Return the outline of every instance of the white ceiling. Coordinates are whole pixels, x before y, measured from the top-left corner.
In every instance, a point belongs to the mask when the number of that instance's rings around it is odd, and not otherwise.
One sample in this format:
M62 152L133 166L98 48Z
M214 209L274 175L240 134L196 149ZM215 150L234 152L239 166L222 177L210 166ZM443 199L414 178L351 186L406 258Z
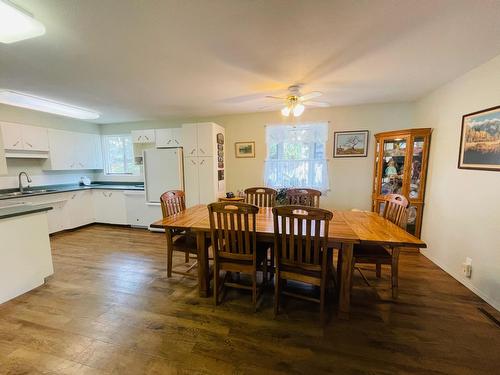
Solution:
M0 87L26 92L97 110L103 114L98 123L120 122L183 116L197 116L257 111L271 101L263 95L281 93L292 83L304 83L303 91L320 90L325 94L321 99L337 105L413 100L500 53L500 1L496 0L324 0L12 0L31 12L46 25L47 32L45 36L8 45L0 44Z

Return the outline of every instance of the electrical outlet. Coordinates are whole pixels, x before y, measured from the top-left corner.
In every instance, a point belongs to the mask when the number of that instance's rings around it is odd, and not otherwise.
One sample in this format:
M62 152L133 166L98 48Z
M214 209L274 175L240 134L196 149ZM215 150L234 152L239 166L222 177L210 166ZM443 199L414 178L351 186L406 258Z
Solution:
M465 262L462 264L463 268L464 277L471 278L472 270L472 259L468 257L466 257Z

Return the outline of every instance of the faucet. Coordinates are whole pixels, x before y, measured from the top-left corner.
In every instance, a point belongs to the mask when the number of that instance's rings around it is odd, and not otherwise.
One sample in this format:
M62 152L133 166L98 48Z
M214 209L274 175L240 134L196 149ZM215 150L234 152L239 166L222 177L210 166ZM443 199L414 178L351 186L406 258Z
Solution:
M23 174L26 176L26 179L28 183L28 186L26 187L29 187L29 183L33 182L32 181L32 180L28 174L24 171L21 171L18 176L19 186L19 190L22 194L24 191L24 187L23 187L21 178Z

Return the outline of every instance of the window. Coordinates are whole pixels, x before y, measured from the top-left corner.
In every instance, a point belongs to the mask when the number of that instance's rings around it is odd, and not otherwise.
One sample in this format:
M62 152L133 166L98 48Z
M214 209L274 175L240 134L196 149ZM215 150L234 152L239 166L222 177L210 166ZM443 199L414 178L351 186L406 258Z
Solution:
M105 164L105 173L111 175L139 175L139 167L134 162L133 146L132 142L131 135L108 135L103 137L103 148Z
M328 135L328 126L325 122L315 124L293 125L274 125L266 127L267 159L265 165L265 181L267 186L278 188L288 188L295 187L314 188L323 191L329 190L329 182L327 161L325 152Z

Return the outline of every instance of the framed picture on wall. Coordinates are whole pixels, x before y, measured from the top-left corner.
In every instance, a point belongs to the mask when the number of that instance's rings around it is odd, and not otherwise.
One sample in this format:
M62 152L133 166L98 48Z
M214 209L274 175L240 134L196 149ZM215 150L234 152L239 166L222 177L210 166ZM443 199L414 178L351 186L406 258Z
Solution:
M368 152L369 130L363 130L361 131L346 131L334 132L334 148L333 157L339 158L342 157L366 157Z
M462 117L462 122L460 146L458 168L465 169L472 169L500 171L500 106L495 107L467 114Z
M237 158L255 158L255 142L251 141L249 142L236 142L235 145L235 154Z

